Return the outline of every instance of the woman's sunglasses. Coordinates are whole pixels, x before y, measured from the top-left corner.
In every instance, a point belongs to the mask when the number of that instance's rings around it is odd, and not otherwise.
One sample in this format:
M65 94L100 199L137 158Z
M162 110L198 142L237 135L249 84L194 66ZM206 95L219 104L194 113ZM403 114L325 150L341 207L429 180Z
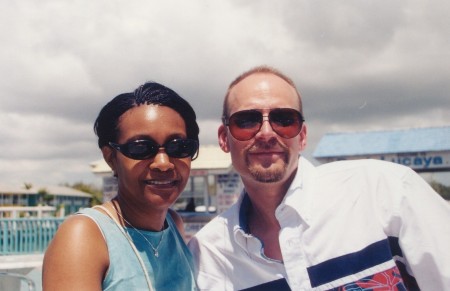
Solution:
M152 140L135 140L124 144L120 144L109 142L110 146L120 152L127 157L131 159L138 160L143 160L148 159L154 157L158 153L159 149L164 148L164 150L169 157L178 158L182 158L191 157L193 160L198 151L199 145L197 141L193 139L174 139L169 141L162 145L160 145Z
M229 127L230 132L235 139L242 141L250 140L252 138L258 133L262 126L264 116L260 110L245 110L233 113L225 122L225 125ZM298 135L303 125L304 119L301 113L295 109L287 108L278 108L270 111L268 115L268 119L273 131L277 133L280 137L287 138L292 138Z

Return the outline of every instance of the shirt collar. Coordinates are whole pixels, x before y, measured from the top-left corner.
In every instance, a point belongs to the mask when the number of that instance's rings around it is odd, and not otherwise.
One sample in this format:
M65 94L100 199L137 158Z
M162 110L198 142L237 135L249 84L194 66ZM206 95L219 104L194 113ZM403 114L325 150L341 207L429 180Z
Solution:
M296 174L283 200L278 208L288 206L294 209L302 218L308 225L311 217L311 183L308 183L315 174L316 169L307 159L300 157ZM244 188L241 195L239 211L239 228L248 234L250 233L248 223L248 214L251 204L250 198Z
M282 202L279 207L289 206L294 209L307 224L309 224L311 219L312 193L312 188L313 184L311 182L316 174L316 168L306 159L300 156L298 164L297 172Z
M246 233L249 234L250 232L248 222L248 214L250 209L251 203L250 199L247 193L244 188L243 194L241 195L243 195L239 211L239 225L242 230Z

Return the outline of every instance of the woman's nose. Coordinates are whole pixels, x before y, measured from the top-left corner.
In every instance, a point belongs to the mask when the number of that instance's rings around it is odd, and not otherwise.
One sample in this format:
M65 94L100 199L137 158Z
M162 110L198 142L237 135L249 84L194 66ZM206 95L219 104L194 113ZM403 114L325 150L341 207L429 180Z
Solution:
M150 164L150 169L154 170L165 171L173 170L175 166L171 162L169 157L165 151L164 148L160 148L158 152L155 156L153 160Z

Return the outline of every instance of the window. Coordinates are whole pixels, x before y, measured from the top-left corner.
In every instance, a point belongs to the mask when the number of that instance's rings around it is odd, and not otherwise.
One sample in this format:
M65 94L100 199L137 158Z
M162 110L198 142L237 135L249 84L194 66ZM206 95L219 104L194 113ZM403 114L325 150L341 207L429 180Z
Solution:
M211 195L215 194L210 190L215 188L215 181L214 176L210 175L211 176L191 176L184 190L172 208L178 211L183 211L190 212L199 211L204 212L211 204Z

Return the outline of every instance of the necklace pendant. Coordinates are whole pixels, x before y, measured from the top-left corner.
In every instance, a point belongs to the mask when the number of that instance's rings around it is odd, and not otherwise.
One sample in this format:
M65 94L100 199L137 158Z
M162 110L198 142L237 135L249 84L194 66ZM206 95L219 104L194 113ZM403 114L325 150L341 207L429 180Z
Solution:
M159 258L157 257L159 257L159 253L158 250L155 250L154 253L155 257Z

